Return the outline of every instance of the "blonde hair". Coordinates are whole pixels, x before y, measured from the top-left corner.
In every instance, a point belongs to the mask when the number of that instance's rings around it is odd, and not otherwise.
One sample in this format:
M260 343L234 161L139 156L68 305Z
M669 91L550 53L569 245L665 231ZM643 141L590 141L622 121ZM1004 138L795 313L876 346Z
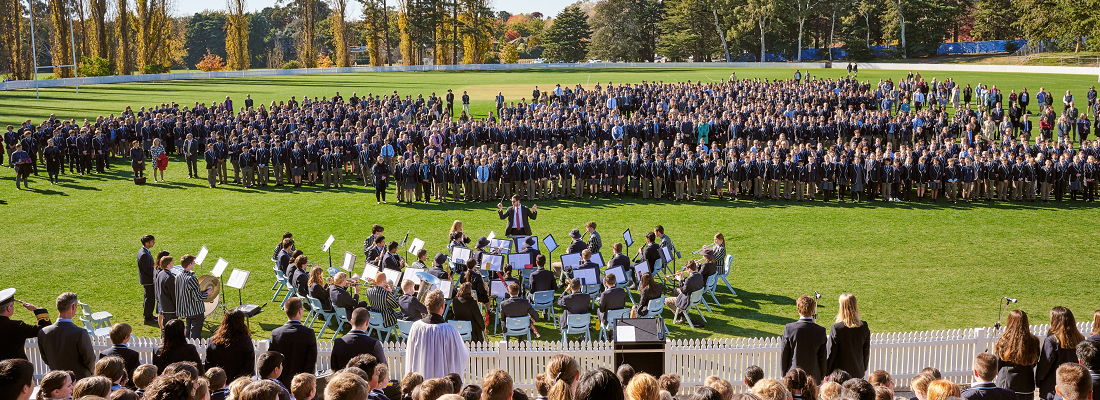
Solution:
M930 383L936 380L932 374L922 372L912 379L910 383L910 388L918 398L926 398L926 394Z
M780 382L774 379L762 379L755 384L752 389L752 393L762 400L787 400L790 396L790 394L786 387Z
M463 225L462 221L458 220L455 220L452 224L449 234L450 237L450 235L463 230Z
M835 382L829 381L825 381L821 386L819 391L820 393L819 399L824 400L833 400L837 398L840 394L842 389L841 385Z
M839 298L839 302L838 313L835 322L839 323L843 322L846 327L851 328L857 328L863 325L862 323L858 309L856 297L850 293L842 293Z
M634 375L625 388L625 394L628 400L652 400L658 398L659 392L658 381L651 375L645 372Z
M580 371L578 363L572 356L565 354L556 354L547 362L546 371L547 376L551 379L551 388L548 396L550 400L573 400L573 392L572 385L578 377Z
M926 399L929 400L945 400L951 397L961 397L961 389L956 383L942 379L940 380L936 380L930 383L927 388Z
M325 280L323 276L323 267L315 266L311 269L308 281L308 285L316 284L325 287Z
M347 278L347 274L344 272L338 272L333 278L333 283L338 286L341 285L346 282Z

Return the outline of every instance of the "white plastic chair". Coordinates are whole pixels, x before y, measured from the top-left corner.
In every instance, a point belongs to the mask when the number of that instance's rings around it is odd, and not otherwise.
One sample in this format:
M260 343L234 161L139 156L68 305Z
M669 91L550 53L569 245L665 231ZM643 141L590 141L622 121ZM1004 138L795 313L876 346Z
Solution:
M82 312L83 318L89 321L93 329L104 328L111 328L111 323L110 319L114 316L110 313L105 311L96 312L92 313L91 307L87 304L82 302L78 302Z
M737 294L736 292L728 280L732 265L734 259L732 255L727 254L725 261L725 270L721 273L717 275L724 282L731 293L736 296Z

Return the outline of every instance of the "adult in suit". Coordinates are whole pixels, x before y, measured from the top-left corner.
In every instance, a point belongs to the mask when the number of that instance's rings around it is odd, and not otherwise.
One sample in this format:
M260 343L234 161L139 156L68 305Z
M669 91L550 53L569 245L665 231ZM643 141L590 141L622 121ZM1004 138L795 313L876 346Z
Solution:
M334 340L331 355L331 364L333 371L345 368L350 360L361 354L371 354L382 363L387 364L383 344L365 333L369 322L369 312L365 309L356 309L351 315L350 321L352 328L347 334Z
M455 298L451 305L452 316L454 320L471 322L472 328L472 333L471 337L472 341L479 342L485 340L485 325L484 314L482 314L474 295L474 291L472 282L465 282L460 285ZM475 273L468 272L469 276Z
M273 331L271 340L270 349L280 353L285 357L282 367L282 371L278 378L284 387L290 387L293 377L299 373L316 373L317 345L316 336L313 330L303 325L301 321L303 314L303 305L300 298L292 298L284 305L284 310L288 318L288 322Z
M1052 309L1050 313L1051 317L1050 326L1043 342L1035 369L1035 376L1039 391L1039 399L1044 400L1053 400L1056 394L1055 389L1057 381L1057 371L1059 366L1065 363L1079 363L1076 353L1076 346L1086 339L1077 328L1075 319L1071 311L1064 307L1058 306Z
M598 316L602 327L607 326L608 321L606 317L609 310L618 310L626 308L626 303L628 294L624 288L614 287L617 279L613 274L608 274L604 276L604 285L606 289L601 293L597 300L599 304L598 309Z
M132 389L135 388L132 378L137 367L141 364L138 351L128 348L128 342L131 336L132 328L129 324L123 323L117 323L110 329L110 338L112 342L112 347L106 349L99 354L99 359L111 356L116 356L123 359L125 367L127 386Z
M840 296L836 322L830 329L828 351L827 367L824 371L830 374L838 369L849 373L853 377L863 378L869 365L870 343L870 332L866 321L862 321L859 314L856 297L850 293L845 293Z
M206 348L206 360L204 365L206 369L217 367L224 369L228 382L242 376L252 376L255 372L255 353L250 330L247 325L244 313L239 310L233 310L224 317L222 323L211 338Z
M795 322L786 325L782 335L781 371L785 373L793 368L802 368L817 381L821 380L827 367L827 355L826 330L814 322L813 317L817 303L813 298L803 295L797 299L796 304L800 319Z
M501 203L498 203L498 215L501 220L507 219L508 223L506 228L505 235L510 236L516 235L531 236L532 232L531 228L529 224L529 220L537 219L537 204L529 208L520 204L520 195L513 195L511 198L512 206L504 210Z
M143 310L144 322L147 324L155 323L157 319L154 313L156 303L153 274L154 264L154 260L150 250L155 244L155 239L153 235L146 235L141 238L142 246L137 255L137 260L139 276L139 281L143 288Z
M686 322L691 323L690 318L688 318L687 311L691 303L690 297L694 292L705 289L705 280L699 272L699 264L694 260L690 260L685 266L684 270L677 272L673 279L680 280L680 287L673 292L674 297L666 298L666 306L673 311L674 317L674 323Z
M186 324L184 320L176 319L166 323L161 335L162 339L162 344L154 351L152 364L156 366L159 373L163 373L168 366L177 362L192 362L196 364L200 374L204 373L204 366L195 346L187 342L186 331Z
M208 186L211 188L215 188L218 182L219 170L219 165L218 154L213 143L208 143L206 146L206 151L203 156L205 165L207 172Z
M972 383L968 389L962 392L961 397L967 400L1016 400L1015 392L1007 389L997 387L994 381L997 374L997 358L991 353L984 352L977 354L973 362L973 374Z
M583 292L581 280L577 278L573 278L570 282L565 294L559 298L558 305L562 306L564 310L560 323L560 328L564 330L567 326L567 318L571 315L575 315L588 314L591 302L592 302L591 295Z
M333 283L329 288L329 297L331 304L334 309L338 307L344 309L347 316L351 316L356 308L368 308L367 302L359 300L358 286L353 287L354 295L349 293L347 289L349 285L346 272L338 272L333 279Z
M994 345L994 354L998 359L998 372L995 380L996 386L1011 390L1016 393L1017 400L1033 400L1036 385L1034 368L1038 361L1040 349L1040 340L1030 332L1027 314L1020 310L1011 310L1007 319L1004 332Z
M75 315L78 304L78 299L75 293L67 292L62 294L57 298L56 305L59 313L57 321L52 325L42 328L38 335L38 343L42 359L51 370L65 370L72 371L75 381L92 375L96 359L90 337L85 329L75 325L72 320Z
M5 332L0 341L0 360L17 358L26 360L25 347L25 340L29 338L36 338L41 330L45 327L50 326L50 320L48 311L37 307L29 303L19 301L21 305L28 310L34 312L38 320L36 325L31 325L19 320L10 319L14 313L15 295L16 291L13 287L0 292L0 332Z
M398 298L398 303L406 321L416 321L421 319L429 312L424 304L418 299L415 287L416 284L411 280L405 280L402 284L402 289L403 295Z

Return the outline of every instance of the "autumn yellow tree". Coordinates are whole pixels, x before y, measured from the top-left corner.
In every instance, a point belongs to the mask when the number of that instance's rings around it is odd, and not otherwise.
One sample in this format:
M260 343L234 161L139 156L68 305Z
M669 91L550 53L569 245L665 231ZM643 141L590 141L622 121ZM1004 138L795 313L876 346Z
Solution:
M347 0L329 0L334 12L331 15L331 26L335 51L334 57L336 67L347 67L351 65L351 57L349 49L349 36L346 21Z
M6 69L9 73L10 78L19 80L30 79L31 72L29 60L30 56L28 51L22 44L21 38L23 34L22 2L18 0L0 0L0 51L7 55L8 64Z
M50 0L49 4L51 21L54 29L52 54L54 65L67 65L72 63L73 56L70 38L70 26L68 2L61 0ZM73 67L57 67L53 72L55 77L62 78L73 77Z
M463 0L462 11L459 15L460 31L463 48L463 57L462 62L466 64L479 64L483 62L485 55L489 53L492 42L492 24L493 18L492 11L485 0Z
M416 46L412 41L412 27L409 19L410 1L416 0L402 0L400 3L398 22L400 45L400 50L402 57L403 65L420 65L419 58L417 55Z
M91 54L94 56L106 59L110 59L110 50L107 39L108 35L108 28L106 22L107 6L107 0L89 0L89 9L94 36L92 37Z
M299 39L299 58L304 68L317 68L317 63L316 36L317 0L297 0L296 3L298 7L299 16L302 21L302 27Z
M385 40L384 38L387 27L385 2L377 0L363 0L364 25L365 31L367 52L369 56L371 66L380 66L386 64L386 59L383 52Z
M163 66L169 64L170 49L168 43L169 37L172 33L170 22L168 0L136 0L137 8L137 30L138 36L136 41L138 54L137 63L138 67L147 70L153 66Z
M121 75L129 75L133 73L134 69L134 61L132 47L131 29L132 16L129 7L128 0L118 0L117 7L116 21L118 41L118 52L117 61L118 73Z
M250 68L250 56L248 47L249 35L249 20L245 10L246 6L245 0L227 0L228 10L226 21L226 69L231 70L245 70Z

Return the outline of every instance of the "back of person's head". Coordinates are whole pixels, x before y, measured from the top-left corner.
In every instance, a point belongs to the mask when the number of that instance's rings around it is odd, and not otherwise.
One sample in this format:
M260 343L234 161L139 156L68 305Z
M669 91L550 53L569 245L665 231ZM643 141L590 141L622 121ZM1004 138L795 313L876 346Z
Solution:
M273 381L265 379L251 382L244 386L233 400L277 400L282 392L282 388Z
M750 388L754 387L756 383L764 377L764 373L761 367L755 365L751 365L746 367L743 374L743 378L745 385Z
M519 388L513 388L512 400L528 400L528 396L524 390ZM448 399L442 398L439 400L450 400ZM446 395L449 396L453 396L458 397L455 395ZM460 399L453 399L456 400L462 400Z
M667 391L674 396L678 393L682 380L681 376L677 374L673 373L667 373L660 376L658 380L659 387L663 390Z
M922 372L910 380L910 388L918 398L922 398L927 394L928 386L931 382L936 380L935 376L930 373Z
M357 367L347 367L336 372L354 374L358 376L365 381L369 386L369 381L373 378L364 371ZM372 389L368 387L368 391Z
M945 400L950 397L961 397L961 390L958 384L947 380L940 379L934 381L929 384L926 394L926 400Z
M788 371L783 380L785 387L793 393L797 390L803 400L816 400L817 396L817 384L813 377L800 368L795 367Z
M875 391L875 400L893 400L894 392L888 387L879 385L874 387Z
M579 378L580 372L579 366L577 362L572 356L565 354L558 354L551 357L547 363L546 370L547 375L551 377L552 381L551 388L549 395L550 400L572 400L572 385L575 380ZM486 399L489 400L499 400L497 399Z
M1069 363L1065 363L1058 367L1057 372L1056 393L1061 396L1065 400L1085 400L1090 398L1094 389L1092 379L1089 371L1083 365Z
M412 396L413 390L419 386L424 381L424 377L420 374L415 372L409 372L401 379L399 387L402 397Z
M724 400L731 400L734 393L734 389L732 384L726 380L716 376L712 376L712 377L708 377L707 382L704 386L710 387L718 391ZM713 377L716 379L709 379Z
M290 390L292 395L296 399L303 399L305 400L312 399L316 388L316 376L310 373L299 373L293 377L293 378Z
M892 388L893 387L893 383L891 374L887 371L883 370L875 370L870 373L868 377L868 381L874 386L884 386Z
M791 398L790 393L782 383L774 379L762 379L755 384L752 389L752 393L762 400L790 400Z
M551 384L550 379L545 372L541 372L535 376L535 383L536 391L540 397L547 397L550 390Z
M134 386L140 389L146 388L157 376L158 372L156 366L152 364L143 364L135 368L132 379Z
M0 398L7 399L19 399L25 391L29 396L30 391L34 386L34 366L29 361L21 359L9 359L0 361Z
M143 396L143 400L191 400L194 389L193 383L187 375L182 373L176 374L168 374L166 373L156 377L146 390ZM74 391L74 399L76 397Z
M929 366L929 367L922 368L921 373L925 373L929 374L936 380L943 379L941 371L938 368Z
M364 371L368 377L373 377L375 374L375 367L379 364L379 360L372 354L360 354L351 359L345 367L355 367Z
M874 400L875 394L873 386L868 382L861 378L853 378L843 382L843 392L846 394L854 394L858 400Z
M1079 343L1076 348L1076 354L1080 363L1089 370L1096 371L1100 365L1100 343L1090 340L1086 340Z
M840 369L836 369L825 379L831 382L835 382L840 385L844 385L842 384L853 377L846 371Z
M105 398L109 396L112 383L108 378L101 376L88 376L74 383L73 394L73 398L79 398L85 396L96 396Z
M194 382L200 375L197 366L194 362L186 361L182 361L170 364L163 370L163 375L170 375L180 373L185 373L188 377L190 381Z
M760 398L750 392L745 392L747 393L738 393L733 395L732 400L760 400Z
M451 393L458 394L463 386L463 381L461 375L457 373L450 373L443 377L450 381L452 390Z
M67 311L78 303L78 298L76 294L71 292L65 292L60 295L56 300L56 307L59 312L65 312Z
M122 388L111 392L109 399L107 400L140 400L139 396L134 391L127 388ZM203 397L194 397L200 400L204 398L205 394L204 393Z
M213 367L205 371L205 377L209 383L210 389L215 390L219 390L225 387L227 379L227 376L223 368L218 367Z
M509 400L513 392L513 381L511 376L506 371L498 369L494 369L487 372L483 377L481 386L482 400Z
M623 386L627 385L631 381L635 374L634 368L629 364L624 363L617 368L616 373L618 380L622 382Z
M444 309L445 301L444 295L440 289L434 289L429 291L426 297L425 302L425 306L430 313L437 313L442 314Z
M642 372L634 375L628 383L625 390L625 396L632 400L648 400L657 399L659 390L656 378L649 374Z
M723 400L721 394L716 390L712 388L708 387L699 387L691 396L690 400Z
M284 307L285 313L288 318L291 319L295 318L303 309L303 304L300 298L294 297L289 300Z
M842 386L838 383L831 381L825 381L821 386L819 390L821 400L833 400L837 399L840 395L842 391Z
M796 306L798 314L803 317L808 317L813 315L816 307L816 301L811 297L807 295L801 295L796 301Z
M280 353L276 351L269 351L262 353L257 362L259 375L262 378L269 378L273 372L281 366L284 359L284 356Z
M463 387L459 393L459 396L464 400L480 400L482 395L481 386L472 384L470 384Z
M125 362L121 357L115 356L109 356L99 359L95 364L94 371L94 375L106 377L113 383L125 384L126 374Z
M367 382L357 375L350 373L337 373L330 378L325 388L324 400L359 400L366 399L370 391L367 387Z
M985 382L992 382L998 373L998 359L992 354L987 352L983 352L976 355L972 365L975 376Z
M413 400L436 400L446 394L450 394L452 391L450 380L442 378L433 378L425 381L419 386L418 396Z
M580 379L577 385L575 396L575 400L624 400L624 387L616 374L605 368L599 368L586 372Z
M252 377L242 376L237 378L229 384L229 391L227 395L227 399L238 399L240 392L252 382Z
M362 326L366 325L369 321L369 310L365 308L355 308L352 314L350 323L354 326Z
M129 324L125 323L116 323L111 327L110 331L109 336L113 344L117 345L122 343L130 336L132 332L132 328Z
M202 376L194 381L194 388L193 399L198 400L203 400L209 395L210 391L209 381Z

